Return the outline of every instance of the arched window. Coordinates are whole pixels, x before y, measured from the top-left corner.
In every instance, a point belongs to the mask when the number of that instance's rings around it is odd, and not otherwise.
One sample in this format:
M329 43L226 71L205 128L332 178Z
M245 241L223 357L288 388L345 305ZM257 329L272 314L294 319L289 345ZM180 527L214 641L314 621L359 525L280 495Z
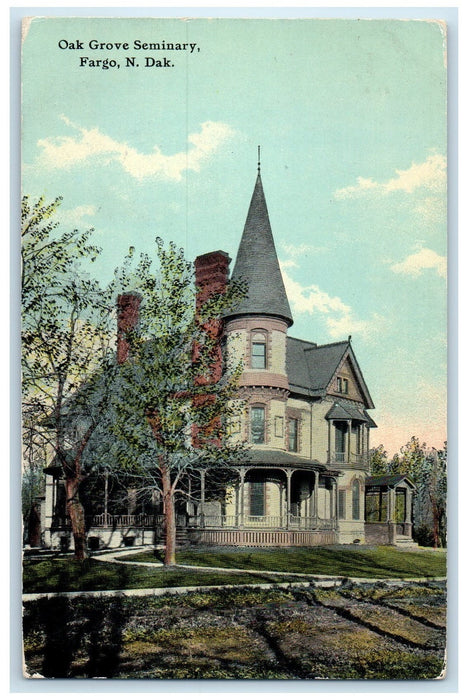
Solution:
M251 338L251 369L266 369L267 365L267 336L266 332L260 331L253 331Z
M353 520L360 520L360 484L358 479L354 479L352 486L352 516Z
M265 444L265 406L251 406L250 412L251 442L255 444Z

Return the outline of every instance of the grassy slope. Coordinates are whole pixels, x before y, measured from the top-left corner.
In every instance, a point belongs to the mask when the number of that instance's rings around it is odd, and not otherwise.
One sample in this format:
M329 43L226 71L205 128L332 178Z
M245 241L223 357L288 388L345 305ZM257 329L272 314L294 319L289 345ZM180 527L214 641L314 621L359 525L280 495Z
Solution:
M309 574L317 574L379 578L443 577L446 573L446 555L444 551L427 549L415 550L404 550L391 547L335 547L291 548L286 550L278 548L266 549L240 548L193 548L180 550L177 554L177 564L273 571L294 572ZM161 555L157 552L125 557L136 561L156 561Z
M56 558L39 561L24 561L23 582L24 593L135 589L203 585L261 583L278 581L278 577L260 574L223 574L207 571L168 570L147 568L102 562L91 559L79 563L70 558Z
M249 574L179 569L145 568L105 562L91 559L81 563L69 558L57 558L38 561L25 560L24 565L24 593L64 591L75 591L165 587L273 582L279 578L260 572L265 571L295 572L307 574L321 574L377 578L401 578L445 576L445 552L431 550L405 551L387 547L359 548L330 547L326 548L262 549L219 549L197 548L181 550L177 555L177 563L207 567L220 567L258 570L258 574ZM137 561L160 561L161 552L130 555L125 559Z

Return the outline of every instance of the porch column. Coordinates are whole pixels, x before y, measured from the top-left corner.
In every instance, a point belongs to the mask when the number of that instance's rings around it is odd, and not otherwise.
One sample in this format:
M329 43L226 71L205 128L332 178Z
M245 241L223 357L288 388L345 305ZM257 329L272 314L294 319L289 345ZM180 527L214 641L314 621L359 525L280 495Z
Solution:
M200 498L200 527L205 528L205 512L204 514L205 506L205 471L200 469L200 487L201 491Z
M239 527L241 530L244 526L244 497L245 475L245 469L241 467L240 472L240 483L239 487L240 509Z
M350 463L351 461L351 427L352 421L348 419L347 424L347 431L348 435L347 446L347 462Z
M290 520L291 498L291 479L292 473L289 468L286 472L287 481L286 484L286 529L289 530L290 528Z
M369 466L369 460L370 442L370 429L368 425L366 427L366 465Z
M389 544L394 544L396 537L395 512L395 493L394 488L388 487L387 496L387 514L388 532L388 536Z
M328 457L328 461L329 465L332 460L331 443L331 427L332 421L328 419L328 454L327 452Z
M314 475L315 473L314 495L314 515L316 523L316 527L318 523L318 502L319 480L319 472L315 470Z
M333 487L334 485L333 492L334 502L333 515L335 522L335 527L337 527L339 521L338 518L338 483L336 478L334 478L333 481Z
M106 469L104 476L104 526L108 527L108 472Z
M51 546L51 530L53 523L55 512L55 485L56 479L52 476L47 474L45 478L45 502L43 503L44 523L44 544L47 546Z
M406 487L405 496L405 514L404 531L404 535L411 537L412 535L412 522L411 518L412 504L412 493L410 489Z

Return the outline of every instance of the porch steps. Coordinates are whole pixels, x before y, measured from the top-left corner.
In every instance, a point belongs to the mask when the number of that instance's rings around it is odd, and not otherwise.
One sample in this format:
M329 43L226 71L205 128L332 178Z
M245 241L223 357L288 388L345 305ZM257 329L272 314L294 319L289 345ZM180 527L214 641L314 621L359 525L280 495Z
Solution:
M405 548L418 548L419 545L409 536L407 535L397 535L396 539L395 540L395 546Z

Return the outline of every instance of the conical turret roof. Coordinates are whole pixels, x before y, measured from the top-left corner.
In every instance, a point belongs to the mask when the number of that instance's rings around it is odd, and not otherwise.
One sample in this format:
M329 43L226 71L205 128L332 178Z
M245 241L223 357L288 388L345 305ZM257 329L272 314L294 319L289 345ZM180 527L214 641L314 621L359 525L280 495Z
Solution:
M291 326L293 320L279 265L270 223L260 172L257 177L232 276L233 279L241 279L247 283L248 289L247 295L229 316L253 315L264 315L281 317Z

